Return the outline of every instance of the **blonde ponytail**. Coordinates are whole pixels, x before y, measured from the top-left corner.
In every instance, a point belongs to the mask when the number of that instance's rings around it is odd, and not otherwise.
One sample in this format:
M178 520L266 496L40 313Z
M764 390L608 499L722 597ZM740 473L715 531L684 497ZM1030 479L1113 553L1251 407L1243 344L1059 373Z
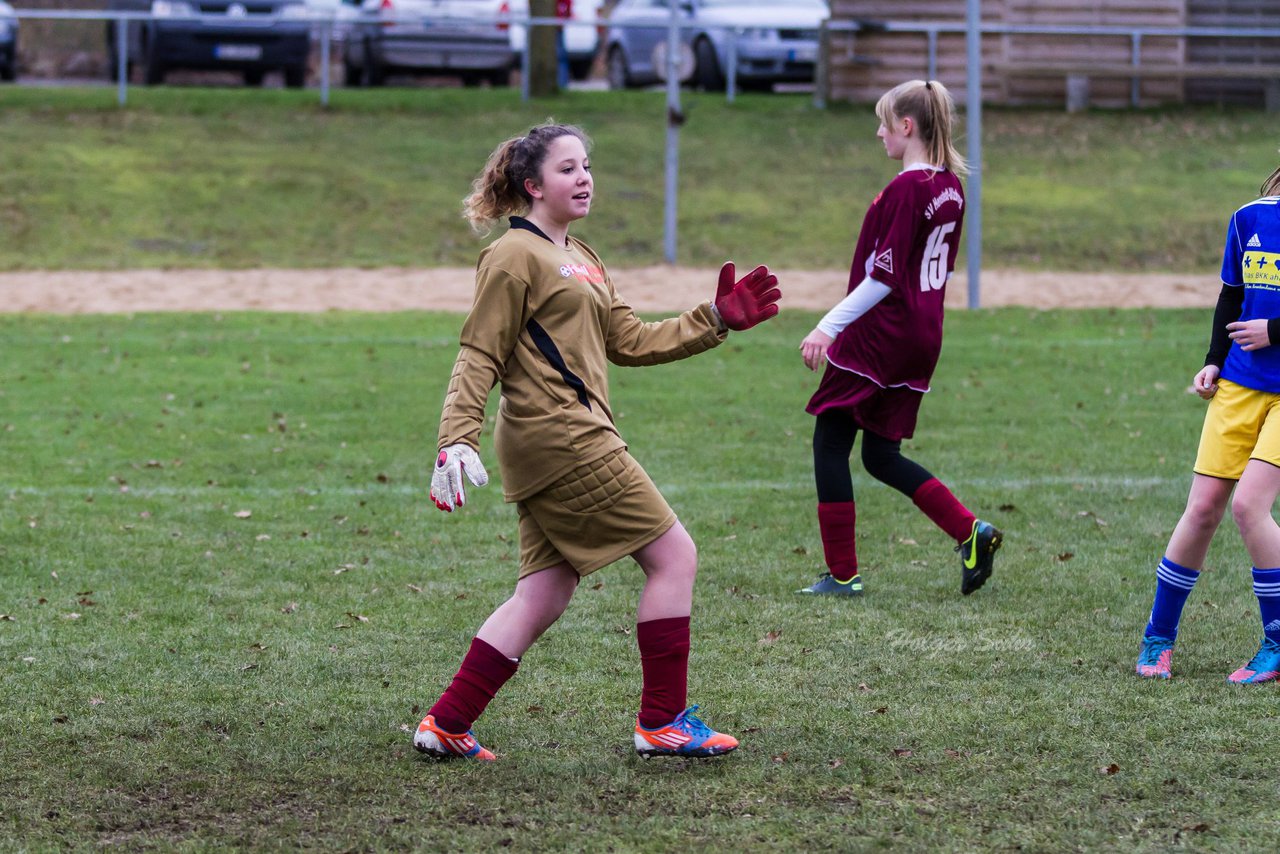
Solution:
M945 86L938 81L911 80L896 86L880 98L875 109L877 116L887 127L900 118L911 117L918 129L930 164L941 166L958 175L966 175L969 170L967 162L953 144L954 127L956 122L954 101Z

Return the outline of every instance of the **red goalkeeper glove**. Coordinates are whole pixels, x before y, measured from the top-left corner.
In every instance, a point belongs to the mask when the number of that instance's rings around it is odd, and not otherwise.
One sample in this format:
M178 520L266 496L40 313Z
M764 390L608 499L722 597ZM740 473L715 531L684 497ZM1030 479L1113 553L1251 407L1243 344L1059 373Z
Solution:
M737 331L746 330L776 315L779 311L778 302L782 294L777 287L778 279L762 264L735 282L735 264L731 261L724 264L720 271L716 295L713 305L727 328Z

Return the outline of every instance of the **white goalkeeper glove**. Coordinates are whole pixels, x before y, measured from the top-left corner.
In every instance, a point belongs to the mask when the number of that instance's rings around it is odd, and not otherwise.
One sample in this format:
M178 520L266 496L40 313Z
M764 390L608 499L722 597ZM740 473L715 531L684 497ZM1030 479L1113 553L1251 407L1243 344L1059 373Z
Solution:
M455 444L443 448L438 455L432 475L431 497L438 508L446 512L452 512L455 506L460 507L465 504L465 495L462 475L464 471L472 484L478 487L488 484L488 475L476 451L466 444Z

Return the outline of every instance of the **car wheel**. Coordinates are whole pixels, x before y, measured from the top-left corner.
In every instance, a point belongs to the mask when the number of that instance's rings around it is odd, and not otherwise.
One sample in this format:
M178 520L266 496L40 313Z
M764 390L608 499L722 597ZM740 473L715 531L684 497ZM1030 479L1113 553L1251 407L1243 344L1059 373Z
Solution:
M285 67L283 71L284 81L286 87L296 89L305 87L307 69L305 65Z
M609 50L606 62L607 81L610 89L617 90L629 88L633 85L625 55L621 47L615 46Z
M16 79L16 61L1 65L0 66L0 81L11 82Z
M362 70L357 66L351 64L349 60L344 60L343 66L344 68L344 85L348 87L356 87L361 85L362 81Z
M265 76L265 72L261 70L248 70L243 73L244 85L251 87L259 87L263 85Z
M713 46L708 39L703 38L696 43L694 51L696 59L694 80L698 88L708 91L721 91L725 89L725 79L720 68L720 64Z
M573 80L582 81L589 78L594 65L594 59L572 61L569 65L570 75Z
M510 86L511 76L511 69L505 69L499 71L493 72L488 78L491 85L496 88L504 88Z
M371 45L365 41L361 78L360 82L363 87L378 87L383 85L385 81L385 70L375 62Z
M149 44L147 48L144 63L143 77L145 85L150 86L162 84L164 81L166 70L164 66L155 55L155 51Z

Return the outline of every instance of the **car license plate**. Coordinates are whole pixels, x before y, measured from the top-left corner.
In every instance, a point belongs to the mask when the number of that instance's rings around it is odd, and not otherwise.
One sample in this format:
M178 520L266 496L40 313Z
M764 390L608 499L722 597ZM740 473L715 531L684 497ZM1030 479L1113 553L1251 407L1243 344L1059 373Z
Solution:
M231 61L255 61L261 59L262 53L262 46L253 44L219 44L214 47L214 55L216 59Z
M817 59L817 48L802 48L792 49L790 57L791 61L800 62L815 62Z

